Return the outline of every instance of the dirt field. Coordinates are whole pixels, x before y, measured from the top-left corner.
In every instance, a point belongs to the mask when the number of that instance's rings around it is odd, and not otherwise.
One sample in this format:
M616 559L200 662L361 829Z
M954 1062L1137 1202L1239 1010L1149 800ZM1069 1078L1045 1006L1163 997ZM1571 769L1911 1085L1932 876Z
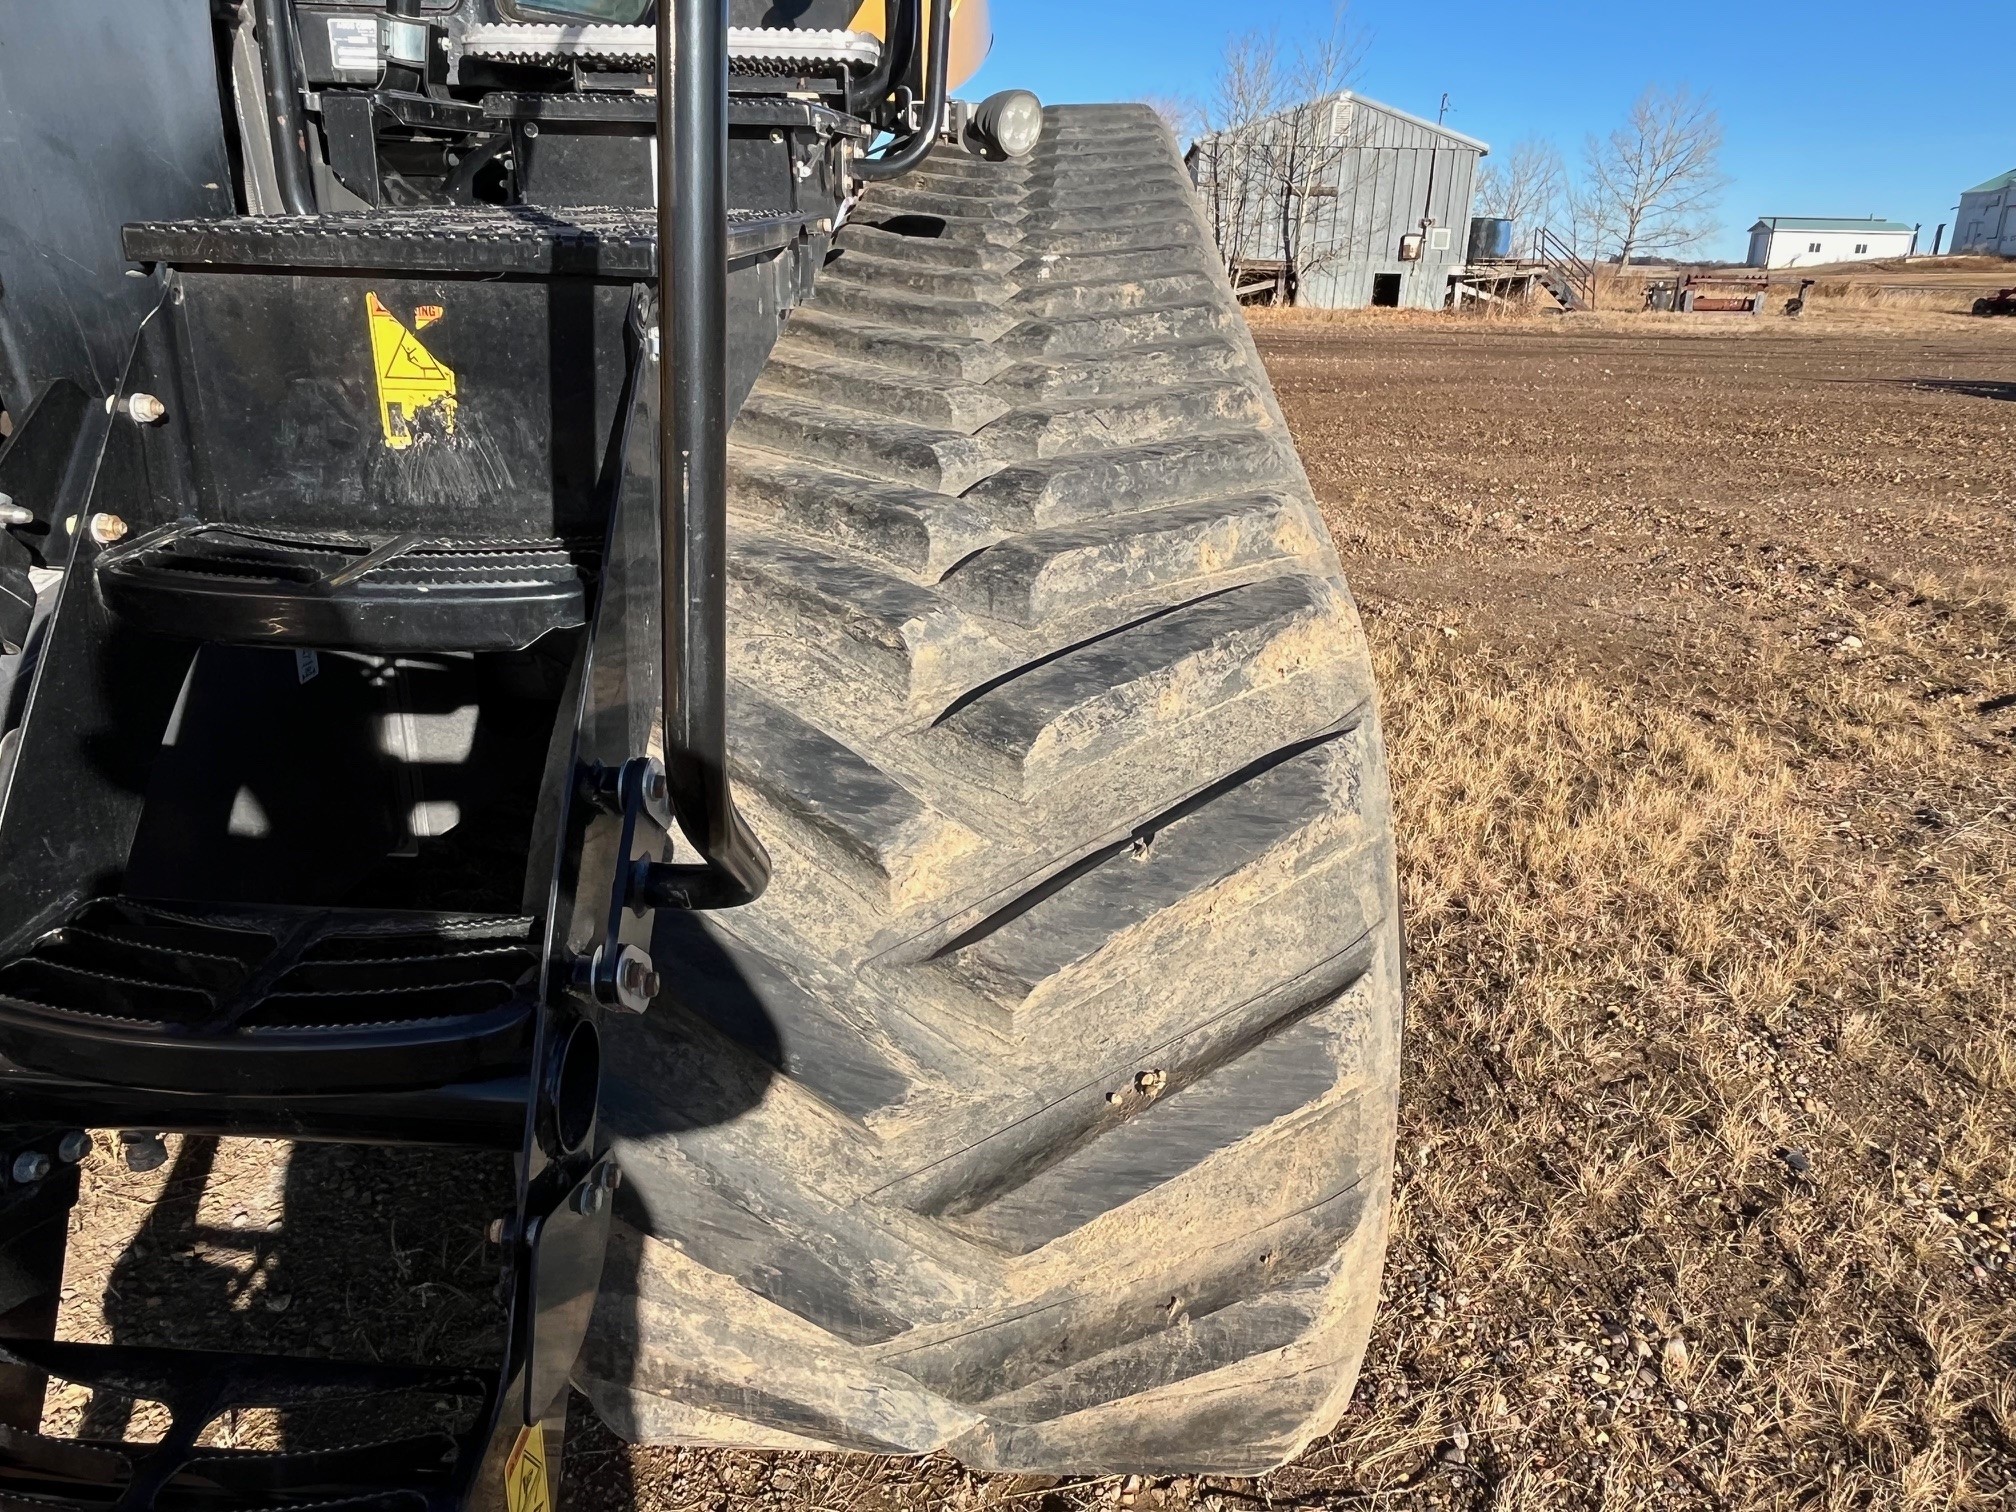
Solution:
M1668 318L1267 320L1261 342L1380 652L1399 803L1412 977L1396 1235L1367 1371L1345 1423L1299 1463L1260 1481L1081 1481L972 1477L948 1462L626 1449L583 1418L568 1442L569 1493L578 1509L1134 1508L1468 1507L1940 1508L2016 1501L2016 1035L2016 321L1843 311L1799 322ZM414 1327L444 1306L484 1319L470 1258L442 1249L427 1275L384 1276ZM253 1254L279 1191L247 1187L184 1203L218 1254ZM137 1223L162 1178L129 1179L101 1157L99 1181ZM288 1296L313 1281L244 1274L276 1326L293 1323ZM422 1232L402 1252L427 1271L434 1238Z

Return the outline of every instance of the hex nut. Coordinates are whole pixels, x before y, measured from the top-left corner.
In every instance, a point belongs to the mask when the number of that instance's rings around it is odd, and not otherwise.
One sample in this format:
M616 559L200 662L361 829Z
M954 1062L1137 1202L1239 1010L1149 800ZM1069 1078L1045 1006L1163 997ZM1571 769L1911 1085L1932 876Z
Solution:
M158 1169L168 1161L168 1154L165 1143L160 1134L141 1131L121 1131L124 1162L129 1170L136 1173L146 1173Z
M90 1134L84 1130L72 1130L62 1135L57 1148L58 1159L67 1164L79 1164L92 1150L92 1140Z
M119 401L118 411L138 424L156 424L166 417L166 406L158 397L148 393L136 392Z
M122 517L108 513L98 513L90 517L87 528L92 539L100 545L111 545L124 538L129 532L129 527Z
M48 1175L52 1167L51 1157L40 1151L24 1151L17 1155L12 1164L11 1175L14 1182L23 1185L29 1185L40 1181Z

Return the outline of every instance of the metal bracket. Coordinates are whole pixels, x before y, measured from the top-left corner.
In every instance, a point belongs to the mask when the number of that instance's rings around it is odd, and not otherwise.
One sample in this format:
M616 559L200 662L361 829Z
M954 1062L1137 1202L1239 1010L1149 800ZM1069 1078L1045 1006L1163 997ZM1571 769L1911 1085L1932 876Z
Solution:
M611 1197L620 1184L620 1171L613 1158L603 1157L572 1187L549 1214L527 1221L528 1235L531 1316L535 1319L533 1344L526 1372L525 1422L535 1423L548 1414L564 1390L587 1333L603 1272L613 1207Z
M620 815L620 829L614 854L616 858L602 941L576 964L575 986L606 1007L629 1013L645 1013L658 993L660 980L646 946L623 936L637 933L630 923L652 912L642 882L665 855L670 824L669 787L663 765L652 757L634 757L615 769L597 768L586 775L591 798L604 809Z

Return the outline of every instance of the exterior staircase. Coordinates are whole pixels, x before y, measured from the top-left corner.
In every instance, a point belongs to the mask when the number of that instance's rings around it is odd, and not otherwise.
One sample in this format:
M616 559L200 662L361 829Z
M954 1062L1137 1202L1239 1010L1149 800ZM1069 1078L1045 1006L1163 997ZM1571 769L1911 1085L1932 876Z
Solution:
M1542 227L1536 232L1534 242L1536 279L1552 295L1565 311L1593 310L1596 300L1595 265L1575 254L1567 242L1550 228Z

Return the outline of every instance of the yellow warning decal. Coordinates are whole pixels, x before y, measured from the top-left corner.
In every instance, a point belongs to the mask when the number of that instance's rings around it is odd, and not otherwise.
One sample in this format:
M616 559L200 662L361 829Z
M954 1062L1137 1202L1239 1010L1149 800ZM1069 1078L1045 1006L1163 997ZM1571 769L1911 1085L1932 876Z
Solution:
M545 1450L543 1428L538 1424L522 1429L505 1463L504 1477L507 1512L553 1512Z
M452 435L456 427L456 378L454 372L437 360L372 291L366 294L378 402L385 444L403 450L425 435ZM415 312L415 327L422 329L443 317L441 306L421 306Z

